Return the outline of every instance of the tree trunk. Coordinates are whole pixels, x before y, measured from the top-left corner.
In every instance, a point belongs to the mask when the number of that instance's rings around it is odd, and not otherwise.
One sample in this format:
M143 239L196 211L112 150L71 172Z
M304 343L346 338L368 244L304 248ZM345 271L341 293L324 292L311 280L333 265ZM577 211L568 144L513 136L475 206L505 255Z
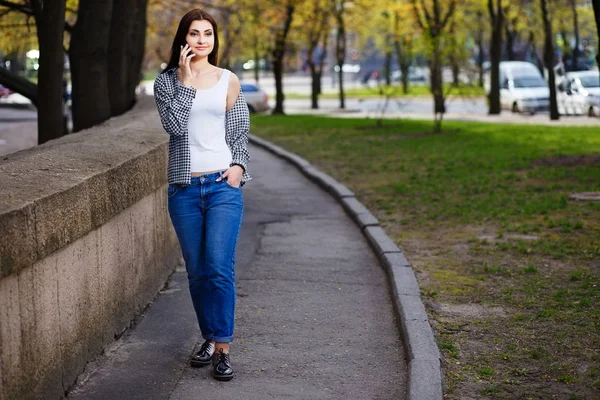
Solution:
M339 68L338 73L339 90L340 108L345 110L345 96L343 82L343 67L345 60L345 46L346 41L345 28L344 23L343 16L340 12L337 16L337 20L338 24L336 42L336 52L337 64Z
M453 56L451 60L451 68L453 79L453 87L458 87L460 83L460 75L459 77L460 71L460 66L456 58L456 57Z
M283 67L283 60L279 58L273 60L273 71L275 80L276 96L276 104L272 114L279 114L284 115L283 104L284 99L282 79Z
M322 40L322 49L318 65L318 76L317 81L318 95L322 94L322 77L325 65L325 61L327 57L328 41L329 37L329 33L326 28L323 33Z
M319 86L318 82L319 78L318 72L316 67L314 63L309 63L309 66L311 74L311 109L317 109L319 108L318 104Z
M63 48L63 41L66 4L64 0L39 0L33 0L31 4L36 18L37 31L40 55L39 64L37 92L44 94L38 97L37 107L38 113L38 145L66 134L64 122L63 81L65 54Z
M534 63L538 68L542 74L544 73L543 66L543 62L538 54L535 44L535 36L532 30L529 33L528 46L529 50L531 54L530 54L533 58Z
M514 44L518 34L516 28L518 20L517 18L512 18L509 24L506 20L504 21L506 38L506 57L508 61L512 61L516 60L516 55L514 49Z
M544 60L549 77L550 101L550 120L559 120L559 115L557 105L556 93L555 76L553 67L554 65L554 51L552 29L549 13L546 0L540 0L542 15L544 26L545 35L544 56Z
M514 61L516 58L514 50L514 41L516 34L516 32L511 30L510 28L506 27L506 56L508 61Z
M259 58L258 39L255 35L254 48L254 58L255 62L254 67L254 75L257 86L259 83L259 73L260 71Z
M501 113L500 95L499 66L501 56L502 34L504 19L502 7L502 0L497 0L497 6L495 11L494 9L493 0L488 0L488 11L489 9L492 25L492 35L490 45L491 68L489 102L489 115L497 115Z
M292 21L295 8L294 6L288 4L286 8L286 19L284 23L283 30L279 30L276 35L276 42L275 47L272 53L273 57L273 70L275 79L276 93L276 104L272 114L284 114L283 105L284 99L282 79L283 69L283 59L285 54L287 37Z
M147 8L149 0L134 0L136 4L136 13L134 14L135 26L134 24L131 38L133 46L133 52L128 70L129 72L128 87L128 92L133 100L132 105L135 103L136 99L135 90L143 77L142 71L145 53L145 45L147 25Z
M74 27L69 51L72 85L73 122L75 132L98 124L110 118L111 114L110 98L108 88L107 60L111 21L113 0L80 0L79 5L77 21Z
M326 54L327 38L328 32L323 28L322 31L318 33L319 36L316 41L311 42L311 46L308 50L307 62L309 66L311 74L311 109L318 109L318 97L321 93L321 80ZM324 37L323 41L325 46L320 53L319 61L315 63L314 57L314 53L322 36Z
M385 41L385 52L384 71L386 84L388 87L392 85L392 36L387 33Z
M459 85L460 81L459 79L460 67L457 55L459 45L456 39L456 24L453 18L450 28L450 40L451 50L449 58L452 76L452 86L456 89Z
M483 66L484 60L484 28L480 25L477 34L477 38L478 52L477 63L479 74L479 87L484 87L484 70ZM483 16L481 12L478 12L477 14L479 22L483 21Z
M260 24L261 9L259 7L255 7L251 14L252 16L251 22L254 29L253 30L252 42L253 52L254 62L255 60L253 71L255 81L258 86L260 78L260 67L259 62L260 52L259 45L258 28Z
M400 75L401 79L403 78L402 65L403 52L397 35L394 39L394 43L393 43L400 72Z
M148 0L114 0L112 11L111 25L107 61L108 81L108 90L112 116L120 115L129 110L134 105L136 98L135 90L140 81L141 65L143 60L145 40L146 20L146 11Z
M323 69L322 67L317 70L316 81L316 86L317 94L320 95L322 94L322 79Z
M319 25L312 26L308 33L308 40L309 46L307 50L307 61L311 74L311 109L318 109L318 96L320 95L321 87L321 78L326 51L327 39L328 35L327 28L327 21L329 18L328 14L324 15L322 10L315 6L314 14L323 16ZM315 54L322 39L324 43L324 47L320 52L319 60L315 61Z
M445 100L443 91L442 78L441 50L439 41L439 37L435 38L434 51L430 64L430 74L431 72L430 81L431 89L434 99L434 114L440 114L445 114Z
M430 83L434 101L434 124L435 132L441 132L443 116L446 112L445 105L445 99L443 91L441 50L440 45L440 36L433 37L434 43L434 52L429 63L431 76L430 77Z
M314 54L318 40L314 38L315 32L311 31L309 35L309 47L307 50L307 63L309 67L311 75L311 109L318 109L318 94L317 73L316 64L314 58Z
M594 11L597 30L597 36L599 40L600 38L600 1L598 0L593 0L592 3ZM597 51L596 60L598 66L600 69L600 51Z
M575 39L575 46L572 53L573 54L574 66L576 68L579 55L580 38L579 27L578 16L576 4L576 0L570 0L573 16L574 29Z
M396 54L397 59L400 72L403 91L404 95L408 93L408 72L410 59L409 58L410 51L409 50L410 42L405 38L402 45L400 42L400 38L399 29L400 19L399 12L395 10L395 15L394 28L395 32L394 43L394 47Z
M456 1L452 0L447 0L442 3L448 4L447 12L443 16L440 8L442 0L432 0L432 11L428 11L424 2L420 2L423 8L421 11L414 0L411 3L416 20L422 31L426 32L433 51L431 58L429 61L430 69L430 79L431 89L434 99L434 106L435 128L437 132L441 131L441 125L445 109L445 97L443 92L442 75L442 56L441 41L444 34L444 29L455 13Z
M565 72L571 71L575 71L573 63L571 66L566 65L566 61L569 60L573 61L573 53L571 50L566 29L564 24L561 20L561 25L560 34L563 39L562 42L562 47L561 51L564 65Z
M400 72L403 91L404 95L408 93L408 73L409 65L407 61L406 52L402 50L402 47L399 40L397 38L394 42L395 51L399 66Z
M392 84L392 53L391 48L388 44L385 54L385 75L386 85L391 86Z
M408 94L409 90L409 71L410 65L408 59L405 57L404 61L400 68L402 76L402 84L403 92L404 94Z

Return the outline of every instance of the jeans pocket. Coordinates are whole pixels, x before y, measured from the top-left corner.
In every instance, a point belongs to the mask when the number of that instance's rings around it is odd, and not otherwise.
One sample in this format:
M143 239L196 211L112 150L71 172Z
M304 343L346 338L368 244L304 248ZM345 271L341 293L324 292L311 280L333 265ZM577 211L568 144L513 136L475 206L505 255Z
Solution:
M173 184L169 184L168 189L168 198L172 198L178 191L178 186Z
M231 185L227 180L228 179L224 179L224 181L228 186L237 190L241 190L241 182L240 185L236 187L236 186Z

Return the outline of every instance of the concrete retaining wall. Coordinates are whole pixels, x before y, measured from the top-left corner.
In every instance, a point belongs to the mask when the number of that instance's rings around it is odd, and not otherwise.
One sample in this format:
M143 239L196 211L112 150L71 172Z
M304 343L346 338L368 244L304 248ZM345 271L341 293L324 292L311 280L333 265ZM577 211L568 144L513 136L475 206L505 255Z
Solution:
M180 259L180 251L167 212L166 180L167 136L162 132L153 108L153 98L143 99L133 111L87 131L67 136L35 148L3 157L0 161L0 399L60 399L83 370L86 362L102 351L103 347L126 329L158 292Z

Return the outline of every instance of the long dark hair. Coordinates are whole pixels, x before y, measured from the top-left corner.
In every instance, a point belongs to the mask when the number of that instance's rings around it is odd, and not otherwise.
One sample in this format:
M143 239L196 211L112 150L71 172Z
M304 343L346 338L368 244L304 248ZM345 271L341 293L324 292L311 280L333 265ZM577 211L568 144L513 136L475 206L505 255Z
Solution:
M213 29L214 41L214 46L212 51L208 57L208 62L214 66L218 66L218 55L219 45L217 25L213 17L205 11L198 9L193 9L183 16L180 22L172 45L171 56L167 66L161 73L178 66L181 49L180 45L184 47L186 43L185 39L189 30L191 23L197 20L206 20L211 23Z

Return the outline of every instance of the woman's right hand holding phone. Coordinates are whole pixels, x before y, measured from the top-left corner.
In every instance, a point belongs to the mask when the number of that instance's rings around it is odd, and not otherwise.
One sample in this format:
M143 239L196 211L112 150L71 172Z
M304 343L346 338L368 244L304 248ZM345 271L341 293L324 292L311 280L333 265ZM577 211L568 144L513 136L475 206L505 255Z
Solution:
M183 85L192 87L191 82L193 77L190 64L191 58L195 56L195 54L188 55L192 49L186 42L185 48L184 46L180 46L181 48L179 60L179 67L177 71L178 79Z

